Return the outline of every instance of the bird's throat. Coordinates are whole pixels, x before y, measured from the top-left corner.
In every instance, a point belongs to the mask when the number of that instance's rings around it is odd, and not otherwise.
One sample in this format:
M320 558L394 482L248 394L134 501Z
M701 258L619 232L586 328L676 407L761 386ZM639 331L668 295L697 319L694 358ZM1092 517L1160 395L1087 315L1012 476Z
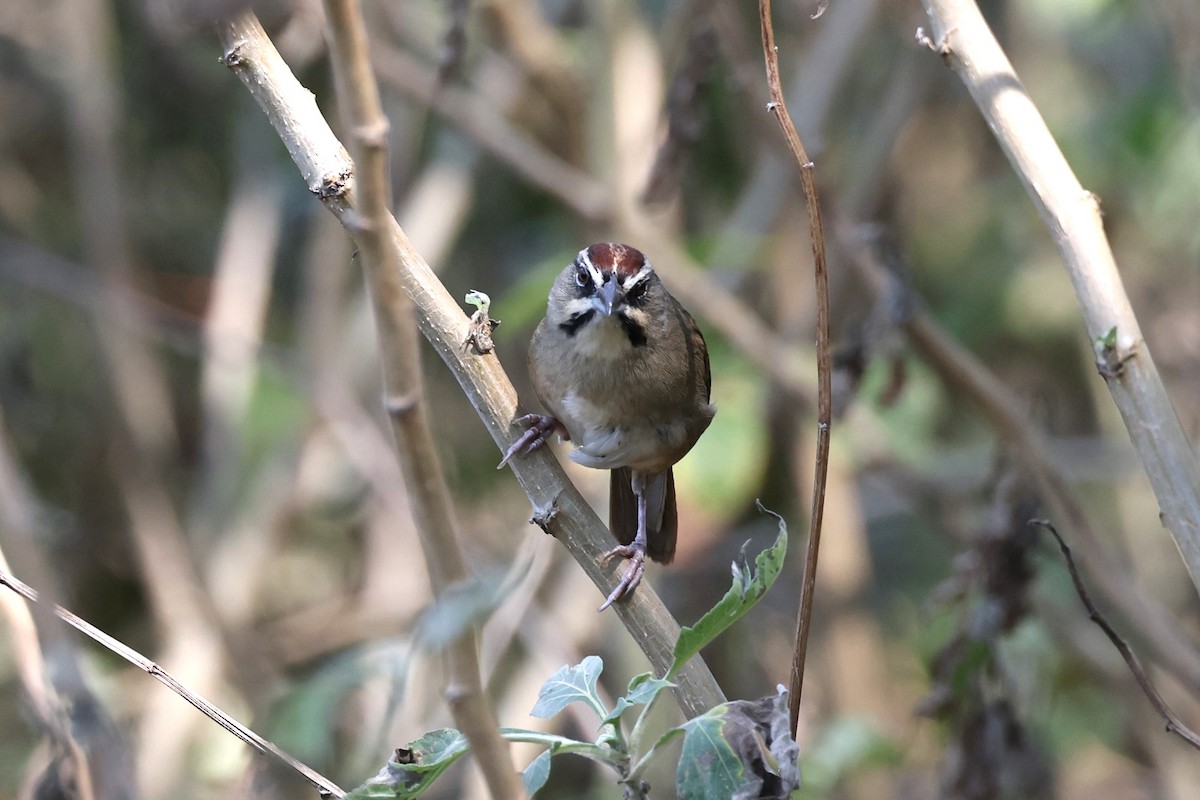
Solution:
M580 315L573 316L558 326L568 335L576 355L599 360L617 360L627 357L633 348L645 345L647 337L639 324L619 314L608 316L593 312L585 312Z

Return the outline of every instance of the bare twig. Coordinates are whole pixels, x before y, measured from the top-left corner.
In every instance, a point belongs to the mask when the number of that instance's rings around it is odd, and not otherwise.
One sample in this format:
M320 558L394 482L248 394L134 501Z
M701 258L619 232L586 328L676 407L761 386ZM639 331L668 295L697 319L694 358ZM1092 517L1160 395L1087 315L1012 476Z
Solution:
M1082 188L1036 108L973 0L922 0L933 25L933 40L923 39L953 67L967 87L1051 233L1075 289L1090 340L1094 343L1098 369L1104 377L1159 503L1162 521L1173 537L1194 584L1200 588L1200 467L1163 385L1126 294L1103 228L1098 198Z
M388 234L400 252L402 286L415 303L419 327L457 380L501 450L506 449L518 432L512 421L517 415L516 393L497 359L462 352L461 344L469 331L469 320L398 226L393 221ZM218 32L227 55L224 59L251 91L292 154L303 174L328 174L314 167L342 163L348 169L349 161L339 161L335 152L345 152L320 115L306 115L303 125L321 126L322 131L302 131L293 104L312 105L312 95L297 82L253 15L241 15L219 25ZM554 512L545 514L546 529L560 540L605 596L617 582L619 565L598 561L611 546L610 534L550 453L539 451L510 465L535 508ZM655 593L644 585L632 598L613 607L656 669L665 672L671 665L679 627ZM723 694L702 659L693 659L677 677L676 697L687 716L695 716L724 701ZM346 224L354 214L347 171L341 179L341 190L319 193L327 208Z
M1120 653L1146 697L1166 722L1166 730L1177 735L1196 749L1200 749L1200 736L1178 718L1152 684L1136 656L1128 645L1100 613L1092 601L1077 570L1070 548L1051 522L1044 519L1033 519L1030 524L1044 528L1054 536L1065 559L1074 586L1088 613L1089 619L1099 626Z
M326 797L343 797L345 792L336 785L235 720L203 697L190 690L157 664L64 608L55 604L52 609L57 617L114 653L153 677L228 731L260 753L272 755L307 779ZM33 603L41 602L36 591L5 571L0 570L0 583Z
M396 241L388 235L394 220L389 210L388 121L384 115L368 52L366 27L358 0L325 0L330 35L332 61L340 95L352 136L360 214L350 229L358 245L374 309L391 427L435 594L466 578L468 572L457 538L457 525L424 405L419 350L412 303L400 279L404 267ZM468 629L445 649L448 669L444 695L484 774L492 797L502 800L524 796L506 741L500 735L495 715L482 686L475 630Z
M819 199L813 174L814 167L805 150L786 107L779 71L778 58L771 18L771 0L760 0L759 11L764 55L771 102L767 108L775 115L799 170L809 216L809 232L813 250L817 305L816 338L818 385L818 420L809 535L789 688L789 708L793 736L797 730L808 639L811 629L812 613L827 477L832 414L831 363L829 336L829 290L824 238Z

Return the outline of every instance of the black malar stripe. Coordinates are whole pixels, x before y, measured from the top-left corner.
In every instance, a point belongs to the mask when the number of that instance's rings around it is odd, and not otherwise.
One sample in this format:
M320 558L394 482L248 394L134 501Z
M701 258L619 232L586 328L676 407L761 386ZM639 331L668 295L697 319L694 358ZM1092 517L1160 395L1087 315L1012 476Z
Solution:
M594 309L576 313L566 321L559 324L560 329L566 332L569 337L573 337L596 313Z

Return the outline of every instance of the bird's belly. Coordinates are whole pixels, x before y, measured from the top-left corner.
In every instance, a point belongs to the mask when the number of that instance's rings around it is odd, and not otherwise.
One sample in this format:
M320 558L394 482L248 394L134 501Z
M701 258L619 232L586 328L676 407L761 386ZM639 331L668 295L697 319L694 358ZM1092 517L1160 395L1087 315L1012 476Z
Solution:
M572 461L591 468L606 469L626 467L645 472L659 472L673 465L691 448L699 434L707 425L707 421L696 429L696 420L686 417L665 422L646 417L621 416L621 424L615 424L613 417L578 395L570 394L564 399L562 421L567 428L575 448L570 455Z

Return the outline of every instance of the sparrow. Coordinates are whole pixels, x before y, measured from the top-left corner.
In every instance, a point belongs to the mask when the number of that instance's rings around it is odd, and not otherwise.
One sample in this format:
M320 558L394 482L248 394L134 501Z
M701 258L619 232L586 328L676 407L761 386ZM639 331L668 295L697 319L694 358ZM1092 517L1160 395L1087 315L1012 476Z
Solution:
M678 520L672 467L689 452L715 416L716 408L711 402L711 371L706 343L693 318L666 289L642 252L625 244L599 243L585 247L554 281L548 297L546 314L535 330L529 349L529 369L534 391L550 415L526 414L513 421L525 430L506 452L499 466L541 447L554 432L573 444L570 460L587 467L610 470L610 528L620 544L603 555L603 560L621 557L631 564L599 610L632 593L644 576L646 557L668 565L676 550Z

